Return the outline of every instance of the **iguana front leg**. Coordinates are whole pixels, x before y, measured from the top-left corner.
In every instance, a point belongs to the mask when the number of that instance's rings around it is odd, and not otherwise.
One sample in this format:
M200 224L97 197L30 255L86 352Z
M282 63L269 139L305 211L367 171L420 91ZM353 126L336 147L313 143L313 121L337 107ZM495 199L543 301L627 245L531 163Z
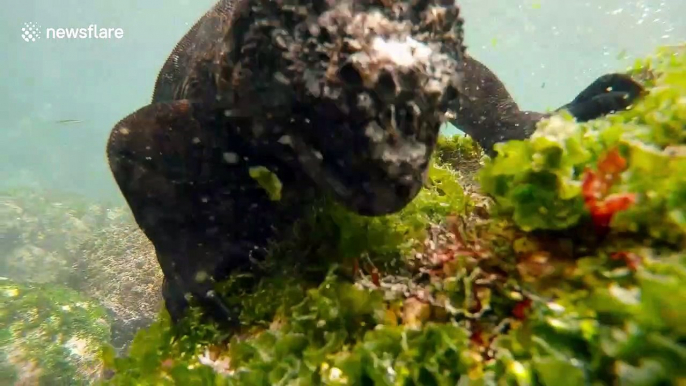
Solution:
M216 134L226 123L210 108L184 100L147 105L117 123L111 134L107 147L108 160L114 176L139 225L154 245L165 279L163 294L167 308L174 320L181 318L188 305L189 297L195 298L220 321L236 322L236 314L213 291L214 280L220 280L229 271L248 262L252 245L235 238L234 225L227 221L233 218L234 201L215 199L223 190L225 183L219 175L240 175L242 169L236 165L236 170L217 170L222 154L220 150L225 141ZM225 161L222 167L231 168Z
M487 67L470 56L465 55L463 88L455 118L452 123L471 137L491 156L495 155L493 147L496 143L512 140L528 138L534 131L537 123L551 114L528 111L522 111L497 76ZM643 91L641 86L625 74L609 74L600 77L593 82L572 101L559 109L567 109L579 121L585 121L628 108Z

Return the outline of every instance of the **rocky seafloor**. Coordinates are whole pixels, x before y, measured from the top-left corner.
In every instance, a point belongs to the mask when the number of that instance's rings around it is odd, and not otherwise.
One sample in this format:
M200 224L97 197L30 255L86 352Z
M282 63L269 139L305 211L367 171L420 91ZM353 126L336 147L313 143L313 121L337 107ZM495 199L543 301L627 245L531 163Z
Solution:
M91 383L102 378L103 372L101 353L103 345L111 345L119 352L124 352L138 330L154 321L162 305L159 289L162 278L152 245L135 224L127 208L94 204L80 197L43 191L16 189L0 192L0 364L0 384L45 385Z
M237 273L217 288L231 303L242 307L240 330L229 331L202 319L196 309L185 322L173 328L160 306L159 287L161 278L152 247L133 222L126 208L111 208L25 191L5 192L0 203L2 230L0 298L0 384L37 384L192 385L686 385L686 107L686 47L665 47L630 70L650 91L631 110L579 125L563 114L540 123L532 139L498 144L499 157L489 160L465 137L442 138L425 190L402 212L381 218L362 218L329 203L298 225L292 239L280 244L253 274Z

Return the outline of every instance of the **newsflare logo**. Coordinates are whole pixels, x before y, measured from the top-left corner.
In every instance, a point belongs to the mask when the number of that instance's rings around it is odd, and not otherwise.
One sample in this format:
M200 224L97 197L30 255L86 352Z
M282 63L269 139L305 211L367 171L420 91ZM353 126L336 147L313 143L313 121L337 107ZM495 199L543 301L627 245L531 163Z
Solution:
M99 28L96 24L91 24L87 27L77 28L46 28L44 35L42 26L35 22L27 22L23 24L21 36L25 42L34 42L44 37L46 40L65 39L120 39L124 37L124 32L122 28Z
M29 42L35 42L36 40L41 38L41 27L37 23L31 22L27 22L29 23L24 23L24 27L22 27L22 32L21 36L24 41Z

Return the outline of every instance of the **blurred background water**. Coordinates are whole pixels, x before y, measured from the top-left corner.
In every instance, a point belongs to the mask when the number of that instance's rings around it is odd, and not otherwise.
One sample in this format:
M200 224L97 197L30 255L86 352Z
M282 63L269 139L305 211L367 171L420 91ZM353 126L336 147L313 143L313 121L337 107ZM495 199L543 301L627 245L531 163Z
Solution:
M121 0L114 2L74 0L30 0L14 3L0 14L0 39L3 54L0 84L0 186L35 186L78 193L99 199L121 199L112 179L104 157L105 142L113 125L120 119L149 101L156 75L166 57L180 37L212 5L215 0ZM620 70L632 63L633 58L651 53L657 46L680 42L686 35L686 0L613 0L591 1L547 0L460 0L466 22L466 36L469 52L488 66L500 77L523 108L537 110L557 107L567 102L596 77L609 71ZM78 39L23 41L20 35L24 22L35 22L44 27L86 27L91 24L125 30L122 39ZM78 120L71 123L56 123L61 120Z

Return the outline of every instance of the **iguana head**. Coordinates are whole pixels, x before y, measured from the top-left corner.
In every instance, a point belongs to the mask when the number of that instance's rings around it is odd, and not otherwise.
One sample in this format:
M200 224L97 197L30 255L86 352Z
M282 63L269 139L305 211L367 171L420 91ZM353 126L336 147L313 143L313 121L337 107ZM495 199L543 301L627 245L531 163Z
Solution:
M315 182L352 210L365 215L383 215L403 209L417 194L423 185L432 153L448 106L457 99L461 76L461 59L463 54L461 21L458 8L453 1L429 0L328 0L310 1L285 0L260 3L252 12L264 12L248 34L255 36L254 54L264 52L261 71L256 63L249 82L254 86L259 78L265 92L249 101L259 100L265 114L282 114L291 145L302 168Z

